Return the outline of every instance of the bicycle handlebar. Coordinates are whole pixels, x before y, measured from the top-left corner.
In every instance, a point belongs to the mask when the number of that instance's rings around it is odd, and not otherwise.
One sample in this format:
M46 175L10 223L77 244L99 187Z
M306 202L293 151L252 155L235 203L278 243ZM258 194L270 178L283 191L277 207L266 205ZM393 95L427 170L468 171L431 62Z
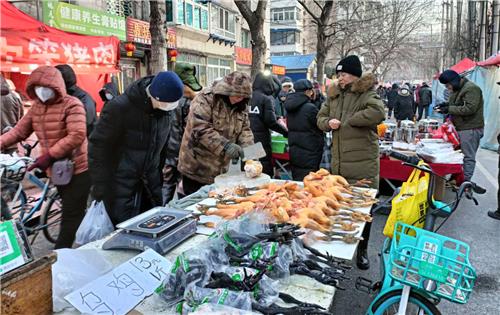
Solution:
M404 162L408 164L413 167L417 167L418 164L420 160L418 157L411 157L401 153L394 151L391 150L389 153L389 156Z

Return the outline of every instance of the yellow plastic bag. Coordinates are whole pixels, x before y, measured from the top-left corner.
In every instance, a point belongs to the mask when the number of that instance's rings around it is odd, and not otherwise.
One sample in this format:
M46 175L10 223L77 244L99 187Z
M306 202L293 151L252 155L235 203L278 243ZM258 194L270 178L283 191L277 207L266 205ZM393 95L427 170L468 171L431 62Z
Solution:
M426 172L422 177L422 171L415 169L411 174L406 182L403 183L400 193L392 200L392 209L384 227L383 234L388 237L392 238L394 231L395 224L398 222L402 222L411 225L422 228L425 222L425 216L428 205L427 201L427 197L430 175ZM420 161L419 165L424 165L426 164Z

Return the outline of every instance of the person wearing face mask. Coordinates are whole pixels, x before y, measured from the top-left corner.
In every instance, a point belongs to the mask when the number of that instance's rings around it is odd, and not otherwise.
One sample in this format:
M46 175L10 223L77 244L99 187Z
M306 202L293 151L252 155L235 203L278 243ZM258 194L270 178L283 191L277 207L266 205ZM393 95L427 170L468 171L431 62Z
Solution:
M317 107L313 102L314 94L314 88L312 83L306 79L302 79L295 82L294 87L295 91L289 94L285 102L285 106L288 116L288 139L291 169L293 180L300 181L310 172L317 171L321 162L324 144L324 133L316 126L316 117L319 111Z
M99 91L99 95L104 103L104 105L115 97L119 95L119 92L114 82L110 82L105 84L101 90Z
M446 70L440 75L439 79L440 83L445 85L450 94L448 102L442 103L436 106L435 110L446 115L450 115L452 121L458 133L460 140L462 153L464 154L464 177L466 181L470 181L474 172L476 161L476 153L479 147L480 140L483 136L484 126L484 116L483 111L484 101L481 88L466 78L461 78L459 74L452 70Z
M338 79L338 86L334 85L329 87L327 100L323 105L317 116L317 126L325 132L332 131L332 167L331 172L336 175L344 176L351 184L363 179L369 179L371 188L378 188L379 182L379 147L377 131L377 125L381 123L385 117L384 105L380 97L373 88L377 78L372 74L362 75L362 68L358 56L350 55L340 61L336 67L336 72ZM371 226L367 224L363 233L364 241L359 244L357 256L357 264L360 269L369 269L369 263L367 252L367 247Z
M89 167L93 185L91 195L97 201L103 201L113 224L118 224L156 206L161 206L163 202L162 193L162 169L165 161L167 145L169 139L173 114L179 103L179 99L183 96L184 86L178 75L171 71L160 72L155 76L147 76L132 83L123 94L115 97L104 106L94 131L89 138Z
M41 66L32 72L27 82L26 92L33 101L31 108L17 124L14 128L0 137L0 142L2 150L15 143L25 140L34 132L39 140L42 155L38 157L28 170L37 168L48 173L51 177L50 166L59 159L70 158L74 164L74 171L70 182L66 185L57 187L58 192L62 199L62 218L59 236L56 242L55 248L71 248L76 232L84 216L90 185L88 170L86 128L86 119L84 107L78 99L67 94L64 82L61 74L55 67L47 66Z
M163 185L163 199L164 205L173 199L176 188L181 179L181 176L177 168L180 146L186 125L191 103L196 95L202 88L196 77L196 67L193 65L185 63L176 63L175 70L176 74L180 77L184 85L184 94L179 102L179 106L176 108L172 125L171 135L167 147L167 153L163 175L164 180Z
M227 75L221 80L210 87L202 90L194 99L191 104L186 126L181 145L178 166L183 178L182 183L183 195L190 195L205 185L213 183L215 177L227 171L230 160L244 157L243 148L254 143L248 115L248 103L252 93L252 85L251 78L245 73L236 71Z

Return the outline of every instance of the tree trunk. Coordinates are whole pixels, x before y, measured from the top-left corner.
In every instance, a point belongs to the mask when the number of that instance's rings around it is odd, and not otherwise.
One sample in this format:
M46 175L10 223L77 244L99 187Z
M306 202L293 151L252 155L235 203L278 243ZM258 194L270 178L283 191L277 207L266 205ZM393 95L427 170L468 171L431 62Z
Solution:
M265 65L265 57L267 46L262 26L260 27L253 27L253 31L251 33L253 42L252 49L252 61L251 76L253 80L257 74L264 69Z
M165 5L165 1L150 0L150 22L151 44L151 48L150 69L152 74L156 74L167 69L167 47L165 37L165 22L164 18L166 17L165 11L166 11Z
M321 87L323 87L324 83L324 74L325 64L327 53L327 47L325 33L324 26L318 26L316 51L317 73L317 80Z

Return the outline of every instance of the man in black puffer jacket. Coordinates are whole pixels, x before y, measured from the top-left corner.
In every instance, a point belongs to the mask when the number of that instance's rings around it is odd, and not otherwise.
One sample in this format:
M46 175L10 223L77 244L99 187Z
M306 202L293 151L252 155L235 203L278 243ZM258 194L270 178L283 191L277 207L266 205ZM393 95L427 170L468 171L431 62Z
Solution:
M85 91L76 85L77 81L75 72L68 64L64 64L62 65L57 65L56 67L61 73L63 77L66 87L67 94L77 98L81 101L84 106L86 114L87 136L88 138L93 130L97 121L96 108L96 103L92 97Z
M266 152L266 157L259 159L263 166L263 172L272 177L273 175L272 158L271 137L270 130L280 133L286 137L287 135L287 131L285 127L278 123L275 112L273 95L279 87L274 81L272 76L261 73L258 73L253 83L253 90L252 97L250 101L249 120L255 143L261 142Z
M319 111L316 105L312 103L312 98L314 94L312 83L308 80L302 79L295 82L294 87L295 93L289 94L285 102L285 107L288 114L288 123L289 135L288 139L289 145L290 160L293 180L300 181L311 171L317 171L321 162L323 152L324 140L324 133L317 126L317 115Z
M394 83L391 88L387 95L387 99L388 115L388 119L392 117L392 115L394 107L398 93L398 89L399 89L398 85L395 83Z
M173 111L178 105L178 101L183 95L183 83L175 73L168 71L152 76L144 77L131 84L124 93L114 98L106 104L101 113L100 118L89 140L89 169L93 183L92 196L97 201L103 201L113 224L118 224L156 206L162 206L162 175L161 170L165 161L166 150L170 132L170 123Z

